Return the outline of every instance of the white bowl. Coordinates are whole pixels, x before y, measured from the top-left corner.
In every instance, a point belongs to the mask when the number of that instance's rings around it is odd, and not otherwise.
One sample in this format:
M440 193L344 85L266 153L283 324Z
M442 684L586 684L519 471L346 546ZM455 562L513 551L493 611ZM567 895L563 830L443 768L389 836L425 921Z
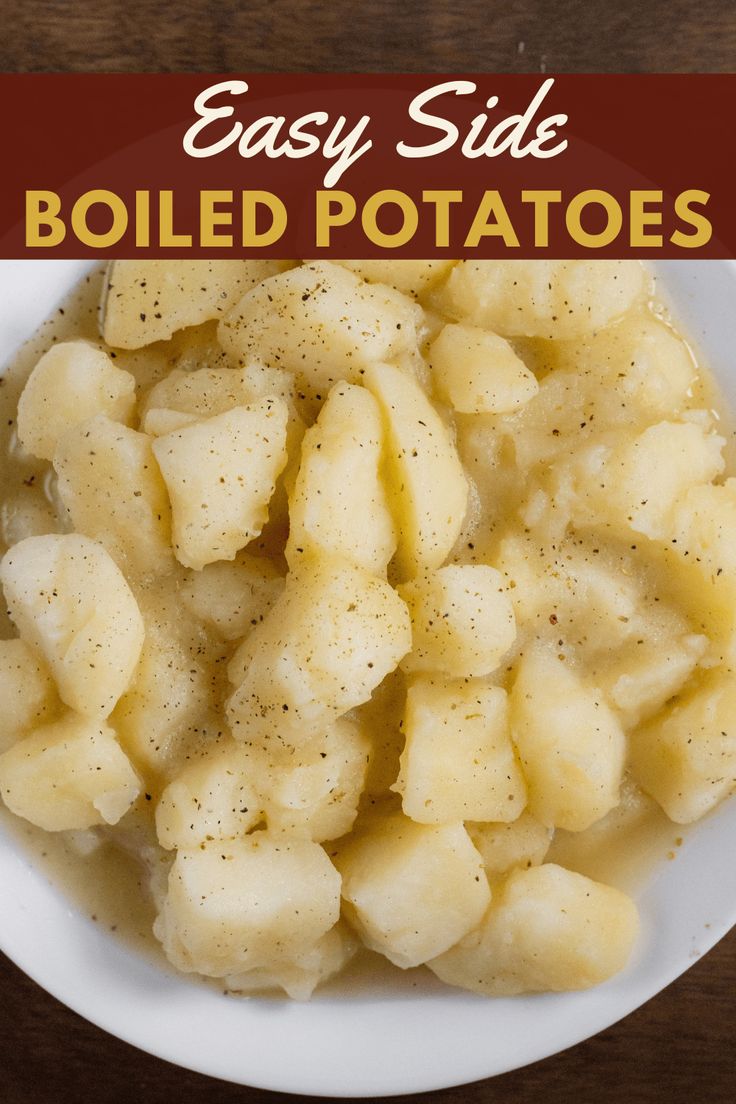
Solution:
M316 997L307 1005L269 999L233 999L201 984L167 973L130 951L71 906L8 835L0 832L0 948L41 986L84 1017L130 1043L174 1063L220 1078L267 1089L324 1096L379 1096L437 1089L492 1076L544 1058L587 1038L630 1013L681 974L736 923L736 800L685 833L675 861L661 861L638 898L643 924L637 951L627 970L608 983L584 993L491 1000L447 988L417 973ZM660 280L660 294L670 301L680 325L715 373L736 410L736 262L678 261L654 265ZM89 266L84 262L0 262L0 349L7 355L33 331Z

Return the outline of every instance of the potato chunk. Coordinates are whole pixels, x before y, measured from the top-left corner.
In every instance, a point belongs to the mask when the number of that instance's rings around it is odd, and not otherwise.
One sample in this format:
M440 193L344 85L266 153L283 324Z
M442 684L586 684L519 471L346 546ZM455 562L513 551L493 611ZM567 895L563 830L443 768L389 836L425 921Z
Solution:
M516 745L528 786L530 811L543 825L580 831L602 817L618 803L625 757L625 737L620 724L597 690L588 686L578 674L554 655L540 650L527 653L521 661L510 696L512 736Z
M350 839L337 855L335 862L342 875L346 915L368 947L381 953L400 968L411 968L432 959L454 944L478 924L490 901L490 892L480 857L461 823L438 826L419 825L399 814L377 819L366 831Z
M104 340L115 348L132 349L170 338L175 331L223 316L244 293L266 278L283 270L284 262L267 260L119 260L112 263L108 272L101 307L101 327Z
M99 719L108 715L130 682L141 652L144 634L143 623L136 601L125 579L107 551L99 543L79 534L31 537L10 549L0 564L0 576L9 612L24 641L44 653L64 702L81 715Z
M399 593L409 608L412 624L412 650L401 663L404 671L440 671L455 678L487 675L493 671L514 642L516 631L513 609L503 577L493 568L483 565L450 565L399 586Z
M439 396L450 403L457 411L465 413L507 413L519 409L538 392L539 386L535 378L507 341L490 331L466 325L450 324L445 326L430 347L428 354L436 390Z
M445 276L456 262L443 260L407 260L403 259L393 260L373 259L375 260L336 260L334 263L349 269L368 282L385 284L415 298L419 298Z
M426 678L415 681L408 691L404 724L406 743L401 758L401 770L393 789L402 794L402 811L414 821L429 824L442 824L464 820L487 821L510 821L519 816L526 802L526 786L515 756L509 733L507 699L504 689L469 680L450 682L434 681Z
M388 466L389 489L398 531L397 565L404 578L411 578L420 571L439 567L448 556L460 532L465 515L468 498L468 484L456 448L448 430L415 378L395 365L380 364L369 367L365 375L365 383L379 401L387 426Z
M288 410L282 399L265 399L253 405L238 407L159 438L153 443L153 450L169 492L172 508L172 532L175 555L185 566L198 569L218 560L232 560L238 551L260 533L268 517L268 507L277 479L287 460L285 444Z
M396 535L381 474L383 427L379 408L374 398L363 388L341 382L332 388L315 425L307 431L302 443L301 462L289 506L290 533L286 549L287 560L293 568L307 555L340 555L375 574L384 574L396 547Z
M236 689L228 705L228 716L235 738L247 742L260 741L273 748L299 746L321 732L338 717L368 699L385 676L396 667L411 645L410 619L405 604L387 582L343 561L326 559L304 565L302 569L287 576L285 590L262 623L249 636L233 658L228 674Z
M527 868L540 865L544 860L552 842L553 830L543 825L525 810L518 818L509 823L468 823L466 827L475 847L482 856L486 873L491 878L495 878L517 867Z
M181 587L181 597L187 608L199 619L216 630L222 638L229 641L241 640L261 622L283 590L284 579L270 559L239 552L234 561L220 561L206 566L200 571L189 572Z
M247 756L249 777L260 795L268 829L272 834L283 833L290 837L304 837L320 842L339 838L349 832L354 823L366 776L371 747L368 737L356 723L342 717L308 747L299 751L285 762L279 757L273 757L256 748L240 751Z
M465 260L454 267L440 297L441 306L450 316L494 331L505 336L537 337L558 340L592 333L622 316L645 291L644 269L635 261L595 260L591 261Z
M248 403L251 396L245 383L243 371L231 368L210 368L206 367L187 372L176 367L148 393L144 405L141 418L142 430L158 437L199 420L209 418Z
M638 933L638 915L634 903L622 892L551 863L512 872L502 887L498 889L480 927L428 965L446 983L493 996L542 991L563 991L587 989L608 979L625 967Z
M195 849L179 851L169 876L168 896L153 929L171 962L180 970L219 977L256 968L270 968L305 953L339 921L340 877L321 846L306 840L274 839L265 832L256 832L243 839L214 842Z
M689 823L705 815L736 787L736 676L730 671L717 669L705 674L695 685L646 725L630 733L631 765L636 780L662 807L670 819L678 823Z
M115 733L107 724L73 714L68 714L60 720L37 729L0 756L0 792L6 805L17 815L48 831L83 829L103 823L116 824L141 792L137 775L115 739Z
M228 992L249 993L281 989L293 1000L306 1001L310 998L315 989L343 969L355 955L359 946L357 939L345 923L339 922L323 936L310 948L292 959L268 968L256 968L243 973L226 976L225 982Z
M0 720L0 752L4 751L30 730L51 717L58 704L57 694L49 669L37 652L20 639L0 640L0 700L2 704L2 716Z
M116 421L127 422L131 416L136 402L134 377L116 366L105 352L85 341L71 341L52 346L40 359L28 380L19 401L17 423L20 442L29 454L52 461L59 437L69 429L101 412Z
M582 454L576 472L580 478L579 492L580 504L576 510L576 521L585 524L597 524L625 532L628 527L653 539L667 539L673 524L673 513L680 498L695 485L709 482L723 471L724 463L721 453L726 440L696 424L692 423L662 422L649 427L636 437L613 448L593 446Z
M203 759L189 763L164 790L156 808L156 827L159 841L165 849L180 849L195 848L206 841L229 840L245 835L257 824L262 814L260 800L250 780L248 764L244 757L242 748L231 742L217 747Z
M101 414L89 421L81 423L63 435L55 452L54 465L58 478L58 492L71 517L75 529L103 544L123 569L130 568L139 573L165 571L173 562L171 543L171 512L165 487L148 436L121 425Z
M118 703L112 718L123 748L151 783L171 780L181 770L185 757L222 732L224 725L219 709L225 685L224 654L222 645L210 640L202 626L182 615L175 580L165 576L148 587L141 597L141 609L145 626L145 640L133 679Z
M268 364L293 371L305 386L325 390L338 381L359 382L366 367L371 363L392 358L415 347L421 311L412 301L389 287L366 284L347 269L326 261L318 261L267 280L244 296L225 318L219 327L219 338L226 351L236 358L259 358Z

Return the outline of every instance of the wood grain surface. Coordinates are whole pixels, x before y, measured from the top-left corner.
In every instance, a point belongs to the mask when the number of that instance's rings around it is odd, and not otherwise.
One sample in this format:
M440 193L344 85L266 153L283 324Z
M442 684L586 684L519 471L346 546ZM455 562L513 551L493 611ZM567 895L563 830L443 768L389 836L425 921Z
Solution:
M736 69L736 4L731 0L576 0L566 3L543 0L431 0L356 4L354 0L259 0L249 3L202 3L186 0L164 5L145 0L24 0L1 0L0 71L51 71L397 71L722 72ZM621 1023L565 1053L504 1077L421 1096L422 1104L495 1102L561 1104L568 1101L686 1104L723 1104L736 1100L736 930L664 992ZM48 996L8 961L0 958L0 1104L171 1104L264 1104L276 1095L229 1085L170 1066L102 1033Z

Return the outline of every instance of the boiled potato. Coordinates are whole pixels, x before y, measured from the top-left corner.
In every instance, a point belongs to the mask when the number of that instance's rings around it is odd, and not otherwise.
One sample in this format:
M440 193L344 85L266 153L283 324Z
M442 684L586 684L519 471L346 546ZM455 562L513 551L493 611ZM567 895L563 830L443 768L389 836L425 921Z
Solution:
M404 726L406 742L401 758L401 770L393 788L401 794L404 813L414 821L429 824L445 824L463 820L486 821L513 821L520 815L526 803L526 786L517 762L509 733L507 697L504 690L475 680L445 681L423 678L415 681L408 690Z
M630 424L645 418L655 422L685 407L698 373L691 351L669 326L644 311L623 319L615 326L607 327L564 350L565 363L574 367L575 379L592 384L591 395L597 395L596 418L624 419ZM611 402L611 389L615 389L616 402Z
M289 838L304 837L320 842L339 838L351 830L357 814L358 805L364 785L370 754L370 741L357 723L342 718L329 727L308 749L301 750L286 762L254 749L246 749L249 777L260 796L267 826L271 834L282 833Z
M136 573L161 572L170 566L173 556L171 544L171 511L166 491L149 437L112 421L103 414L80 423L61 437L54 455L54 467L57 474L59 496L69 512L75 530L102 543L123 570L129 569Z
M540 389L535 377L506 341L490 331L467 325L447 324L430 346L428 353L437 394L460 412L473 414L482 413L506 413L517 410L528 402Z
M325 559L288 574L285 589L261 625L257 626L234 656L228 673L236 689L228 704L228 718L235 738L248 742L260 741L270 748L298 746L324 731L334 719L367 700L386 675L395 668L411 646L409 616L405 605L387 582L347 562Z
M540 823L527 811L523 811L520 816L511 822L471 823L465 825L474 845L482 856L486 873L489 878L495 878L517 867L527 868L540 865L545 859L552 840L553 830Z
M376 820L368 829L351 838L336 856L335 863L342 876L346 917L368 947L384 955L395 964L405 969L428 961L453 945L479 923L490 901L490 892L480 858L461 822L438 826L420 825L400 815L388 815Z
M80 534L31 537L7 551L0 565L0 577L9 613L24 641L44 654L64 702L82 715L96 719L107 717L130 682L143 646L144 628L138 605L121 572L102 545Z
M0 640L0 700L2 704L2 717L0 721L0 752L7 750L21 736L51 717L58 707L58 696L48 667L36 650L20 639Z
M444 982L487 995L497 996L549 990L558 991L586 989L605 981L626 966L639 929L636 905L622 892L551 863L514 871L497 891L481 925L446 953L427 964Z
M206 367L187 372L176 368L152 388L146 397L141 414L141 428L147 433L157 436L200 420L224 413L238 406L246 405L251 398L249 390L245 383L243 371L231 367L219 368Z
M630 733L630 754L633 773L642 788L654 797L671 819L678 823L689 823L705 815L736 787L736 731L733 726L736 715L736 676L729 670L716 669L707 673L651 721Z
M365 389L341 382L332 388L314 426L306 432L301 449L301 461L289 505L290 530L285 556L293 568L307 556L341 556L376 574L384 574L396 547L396 535L382 475L383 427L378 403Z
M465 260L454 267L439 297L439 305L450 317L492 330L504 336L538 337L559 340L588 334L608 325L626 312L645 291L644 269L634 261L595 260L591 261Z
M579 505L576 510L577 524L597 524L625 531L627 527L652 539L666 539L672 527L674 511L680 499L690 488L713 479L723 471L724 463L721 453L726 440L694 423L660 422L629 441L611 448L593 446L580 456L576 470L579 481Z
M285 263L270 260L116 260L109 267L100 309L102 337L110 345L125 349L132 349L170 338L175 331L223 316L242 295L261 281L283 270Z
M368 364L392 358L416 346L421 312L412 301L391 288L367 284L345 268L327 261L317 261L269 279L244 296L222 321L218 336L223 347L232 357L246 359L256 358L293 372L305 385L318 390L325 389L340 381L358 383Z
M459 534L465 515L468 497L468 483L450 433L416 380L396 365L376 364L366 370L364 382L377 399L386 421L389 489L398 531L397 567L404 578L411 578L420 571L438 567L445 561Z
M163 791L155 812L158 840L165 849L190 849L212 840L230 840L244 835L252 829L262 817L260 799L252 784L248 763L241 747L230 742L219 745L202 759L188 764Z
M456 262L443 260L392 260L375 259L358 261L350 260L335 260L334 263L349 269L368 282L388 285L405 294L415 298L419 298L448 274Z
M44 492L43 487L37 488L34 481L33 487L25 486L16 493L7 497L0 508L0 540L8 547L32 536L39 536L61 531L64 527L58 513Z
M345 923L339 922L317 941L312 947L289 960L267 968L255 968L243 973L226 976L225 981L228 992L249 993L281 989L292 999L302 1001L309 1000L316 987L340 972L350 961L358 950L359 942Z
M139 779L115 738L115 731L103 722L69 713L60 720L40 727L0 756L0 792L6 805L17 815L48 831L90 828L93 824L116 824L141 792Z
M620 724L598 690L587 685L584 679L553 653L539 650L527 653L520 662L510 697L512 737L517 748L528 787L529 810L543 825L580 831L605 815L618 802L625 758L625 738Z
M153 449L169 493L172 507L172 537L175 554L181 563L197 570L209 563L224 559L232 560L238 551L260 533L268 517L268 505L287 458L285 446L288 411L282 399L264 399L255 404L238 407L157 439Z
M202 570L188 572L180 590L182 601L193 615L211 627L226 641L241 640L262 621L283 590L284 579L270 559L240 551L233 561L219 561L205 566Z
M127 422L132 415L136 403L135 380L131 374L116 366L105 352L85 341L72 341L54 345L42 356L30 376L19 401L17 422L19 439L26 451L42 459L52 460L60 437L69 429L98 414L104 414L116 421Z
M634 727L658 712L670 699L682 689L708 651L708 638L702 635L687 633L679 636L675 634L661 639L641 641L640 637L630 643L615 663L609 664L601 683L627 729Z
M340 877L321 846L305 839L284 840L260 831L240 839L214 842L178 851L169 878L168 894L154 929L170 960L181 970L220 977L256 968L272 968L307 952L338 922L340 905Z
M412 651L401 661L404 671L440 671L452 677L483 676L493 671L514 642L516 630L513 608L502 575L493 568L483 565L449 565L436 571L424 574L398 587L399 593L408 606L412 624Z
M225 727L219 708L223 697L226 655L221 645L211 641L202 626L183 616L176 581L164 577L141 595L141 607L145 628L145 639L134 677L115 709L112 720L125 751L150 782L150 789L156 790L161 780L168 781L180 770L187 756L220 735Z

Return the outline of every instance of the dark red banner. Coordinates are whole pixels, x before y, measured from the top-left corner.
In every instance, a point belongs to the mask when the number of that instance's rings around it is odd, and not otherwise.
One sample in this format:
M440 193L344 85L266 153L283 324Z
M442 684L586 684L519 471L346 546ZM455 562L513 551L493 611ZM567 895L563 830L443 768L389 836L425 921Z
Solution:
M736 213L731 121L736 113L736 75L412 75L0 74L5 114L0 216L0 257L258 256L311 257L555 256L736 257Z

